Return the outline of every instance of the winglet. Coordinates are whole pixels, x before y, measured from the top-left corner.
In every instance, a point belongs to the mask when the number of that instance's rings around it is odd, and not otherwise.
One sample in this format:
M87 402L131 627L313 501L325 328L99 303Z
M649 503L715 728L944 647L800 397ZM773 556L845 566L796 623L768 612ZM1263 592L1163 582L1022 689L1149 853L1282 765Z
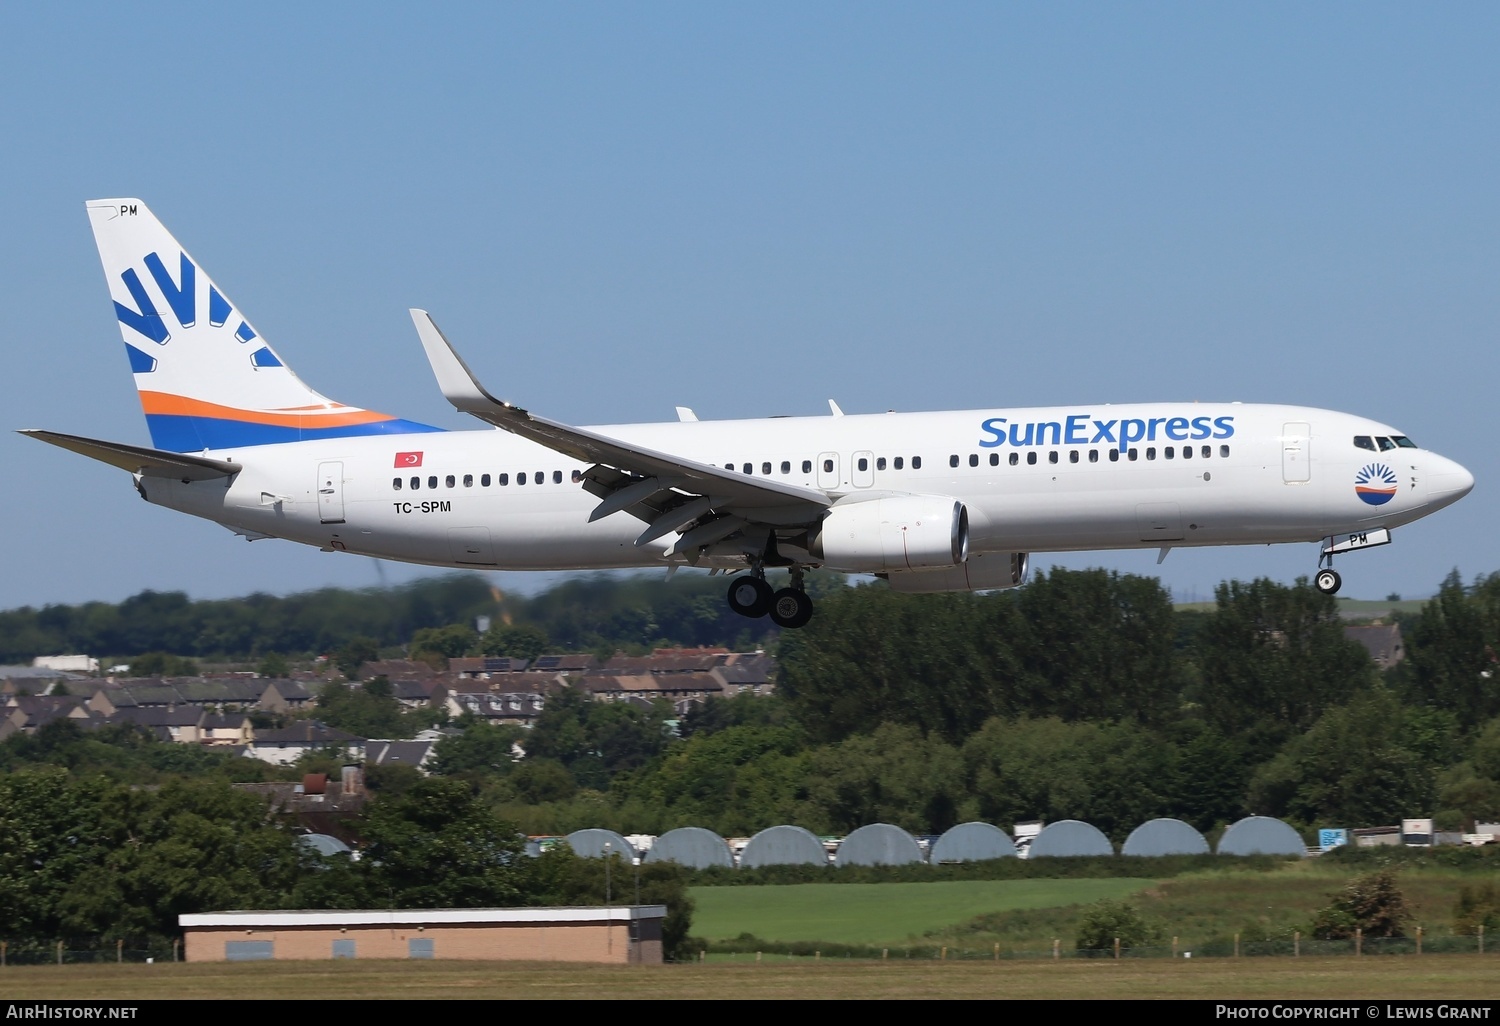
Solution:
M832 417L843 417L844 413L834 399L829 398L828 403Z
M442 393L458 411L474 414L493 413L496 406L524 415L525 411L496 399L484 388L454 349L426 311L412 307L410 313L430 364Z

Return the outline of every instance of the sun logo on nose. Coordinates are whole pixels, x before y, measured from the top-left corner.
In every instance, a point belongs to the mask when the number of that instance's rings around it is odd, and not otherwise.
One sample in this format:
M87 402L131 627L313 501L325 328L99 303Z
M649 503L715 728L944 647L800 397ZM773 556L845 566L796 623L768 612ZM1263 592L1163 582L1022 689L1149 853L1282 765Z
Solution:
M1387 502L1397 494L1398 482L1395 474L1386 464L1372 463L1364 466L1357 473L1355 479L1355 490L1360 499L1371 505L1381 505Z

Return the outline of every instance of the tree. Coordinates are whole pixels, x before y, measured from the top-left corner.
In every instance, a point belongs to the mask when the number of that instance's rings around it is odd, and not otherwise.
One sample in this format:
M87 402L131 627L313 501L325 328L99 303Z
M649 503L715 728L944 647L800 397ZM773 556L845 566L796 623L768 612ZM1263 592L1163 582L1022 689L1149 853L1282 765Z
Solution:
M1401 937L1410 918L1409 908L1392 871L1382 870L1354 879L1331 903L1316 914L1311 931L1321 939L1345 939L1353 937L1358 928L1364 937Z
M1493 881L1480 884L1460 886L1459 898L1454 909L1453 929L1456 934L1471 936L1477 934L1482 929L1493 936L1495 932L1500 931L1500 892Z
M1354 697L1348 704L1327 710L1307 733L1288 742L1277 757L1257 771L1251 789L1251 808L1259 814L1286 815L1305 823L1338 823L1368 825L1399 819L1404 810L1429 807L1437 794L1432 766L1407 747L1413 736L1410 726L1412 714L1384 689Z
M279 679L288 677L290 673L290 666L285 656L278 652L270 652L263 657L257 668L257 674L262 677Z
M198 675L198 668L192 660L170 654L166 652L149 652L132 659L129 672L132 677L189 677Z
M1426 604L1408 639L1409 668L1405 671L1414 700L1453 712L1464 727L1470 729L1500 713L1500 573L1478 577L1472 587L1465 589L1455 569L1444 581L1437 596Z
M524 852L524 838L512 825L499 819L476 797L468 784L458 780L429 778L414 785L404 795L370 803L361 828L366 842L361 865L367 864L371 894L387 897L392 907L419 908L493 907L529 904L529 860Z
M376 661L379 657L379 646L373 639L362 636L356 636L351 638L334 653L333 660L340 671L349 680L357 680L360 667L366 663Z
M479 641L482 654L523 659L530 661L547 652L551 644L545 631L533 625L498 624L490 628Z
M466 656L477 650L479 641L478 633L466 624L452 624L444 627L426 628L416 631L413 635L410 647L410 659L428 662L439 670L446 669L448 659Z
M1236 581L1220 585L1216 592L1217 606L1198 631L1201 679L1198 698L1209 721L1225 734L1254 732L1274 742L1310 727L1323 711L1374 685L1374 668L1364 647L1343 637L1343 625L1333 598L1316 590L1303 578L1290 588L1264 578L1248 584Z
M1099 954L1112 951L1117 939L1122 949L1128 949L1152 946L1160 943L1165 931L1162 925L1147 918L1131 903L1109 899L1103 899L1085 907L1075 941L1075 949L1082 953Z
M515 746L525 735L526 729L511 725L491 725L475 719L468 724L461 735L445 737L436 744L430 769L435 776L471 775L506 775L513 769L516 763Z

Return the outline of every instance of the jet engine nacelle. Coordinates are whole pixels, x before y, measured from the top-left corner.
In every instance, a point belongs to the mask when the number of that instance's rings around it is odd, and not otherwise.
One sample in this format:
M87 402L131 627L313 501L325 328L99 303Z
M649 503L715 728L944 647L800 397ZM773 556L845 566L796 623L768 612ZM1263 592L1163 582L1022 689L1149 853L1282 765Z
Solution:
M967 559L969 538L967 510L963 503L949 496L918 495L881 498L832 506L810 541L809 551L829 568L854 572L906 571L927 568L956 567Z
M1024 583L1028 572L1028 553L981 553L970 556L961 566L915 571L894 571L884 575L893 591L908 593L930 593L941 592L1002 590L1017 587Z

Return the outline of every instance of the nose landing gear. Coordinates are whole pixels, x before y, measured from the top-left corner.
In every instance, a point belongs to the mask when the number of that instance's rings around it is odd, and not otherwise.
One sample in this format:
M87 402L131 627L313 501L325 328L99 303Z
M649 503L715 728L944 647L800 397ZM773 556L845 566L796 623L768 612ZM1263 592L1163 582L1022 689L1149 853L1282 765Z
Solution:
M1315 585L1320 592L1331 595L1336 594L1340 589L1342 582L1340 574L1330 567L1318 570L1315 579Z

